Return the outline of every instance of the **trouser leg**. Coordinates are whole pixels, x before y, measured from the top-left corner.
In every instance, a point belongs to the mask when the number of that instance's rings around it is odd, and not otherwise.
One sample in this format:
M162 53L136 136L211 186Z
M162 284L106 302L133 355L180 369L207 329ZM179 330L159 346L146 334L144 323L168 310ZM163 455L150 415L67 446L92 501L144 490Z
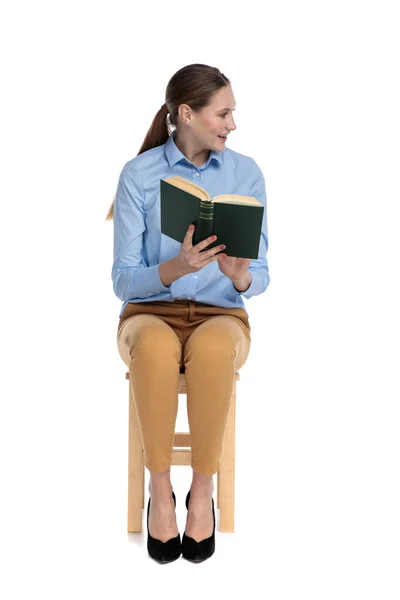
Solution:
M129 369L135 405L144 448L145 466L151 471L160 472L166 470L171 464L176 419L178 408L178 391L179 375L182 347L180 340L172 328L159 317L149 314L138 314L126 319L121 325L117 338L119 354Z
M187 408L192 450L192 468L200 474L211 475L218 472L224 434L235 380L235 373L245 363L250 351L250 335L246 334L236 318L228 314L211 317L199 325L191 334L184 347L183 356L187 386Z

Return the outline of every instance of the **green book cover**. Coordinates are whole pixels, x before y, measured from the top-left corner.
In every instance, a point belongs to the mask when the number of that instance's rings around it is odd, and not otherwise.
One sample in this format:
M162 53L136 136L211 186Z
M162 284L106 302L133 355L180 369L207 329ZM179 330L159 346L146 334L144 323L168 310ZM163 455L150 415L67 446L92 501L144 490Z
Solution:
M181 177L176 176L166 179L160 179L160 200L161 232L182 244L190 224L195 226L193 237L193 246L212 235L217 235L217 240L208 245L204 250L208 250L223 243L227 246L222 252L230 256L254 259L258 257L264 207L258 200L252 197L231 194L219 195L211 199L204 188Z

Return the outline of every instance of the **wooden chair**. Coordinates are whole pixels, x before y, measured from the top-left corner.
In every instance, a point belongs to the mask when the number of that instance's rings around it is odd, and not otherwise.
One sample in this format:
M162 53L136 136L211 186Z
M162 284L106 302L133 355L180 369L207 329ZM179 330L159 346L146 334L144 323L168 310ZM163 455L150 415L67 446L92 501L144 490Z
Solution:
M144 457L143 447L134 402L129 370L125 375L129 382L129 444L128 467L128 532L142 532L142 512L145 497L144 488L145 484ZM240 374L236 372L231 402L223 442L223 446L219 470L217 474L217 507L220 511L220 522L219 531L224 532L234 532L234 496L235 474L235 420L236 398L236 383L240 378ZM174 436L174 446L172 454L172 465L191 465L191 451L190 432L176 432ZM180 369L178 393L183 394L187 393L184 369Z

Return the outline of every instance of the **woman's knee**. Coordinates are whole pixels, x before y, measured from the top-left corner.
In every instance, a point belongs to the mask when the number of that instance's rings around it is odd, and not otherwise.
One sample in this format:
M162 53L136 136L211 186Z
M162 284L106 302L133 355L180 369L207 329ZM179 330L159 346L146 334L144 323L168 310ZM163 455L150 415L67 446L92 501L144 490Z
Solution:
M181 357L181 344L179 338L171 327L161 319L154 315L142 314L144 315L135 315L127 319L128 322L122 326L118 339L118 348L121 356L126 364L129 366L130 361L134 356L152 360L152 362L159 357L164 360L170 357L174 360L180 361Z
M249 352L250 344L249 338L235 319L231 319L230 316L218 316L210 319L203 323L193 332L186 345L185 354L205 355L208 361L226 360L227 356L230 360L243 364L246 359Z

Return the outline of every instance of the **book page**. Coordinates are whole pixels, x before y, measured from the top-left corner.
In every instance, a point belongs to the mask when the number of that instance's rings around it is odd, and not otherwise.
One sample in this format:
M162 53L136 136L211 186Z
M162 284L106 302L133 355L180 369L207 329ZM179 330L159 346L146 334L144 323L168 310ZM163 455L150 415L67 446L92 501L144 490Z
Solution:
M210 202L223 202L233 204L253 205L262 206L262 205L258 200L253 197L239 195L231 194L226 194L224 195L219 195L214 197Z
M200 186L180 176L174 176L163 180L197 197L202 201L223 202L234 204L255 205L262 206L260 202L253 197L233 194L227 194L217 195L212 200L206 190Z
M206 201L206 200L210 201L210 197L206 190L200 186L182 177L178 176L173 177L163 180L197 197L201 200Z

